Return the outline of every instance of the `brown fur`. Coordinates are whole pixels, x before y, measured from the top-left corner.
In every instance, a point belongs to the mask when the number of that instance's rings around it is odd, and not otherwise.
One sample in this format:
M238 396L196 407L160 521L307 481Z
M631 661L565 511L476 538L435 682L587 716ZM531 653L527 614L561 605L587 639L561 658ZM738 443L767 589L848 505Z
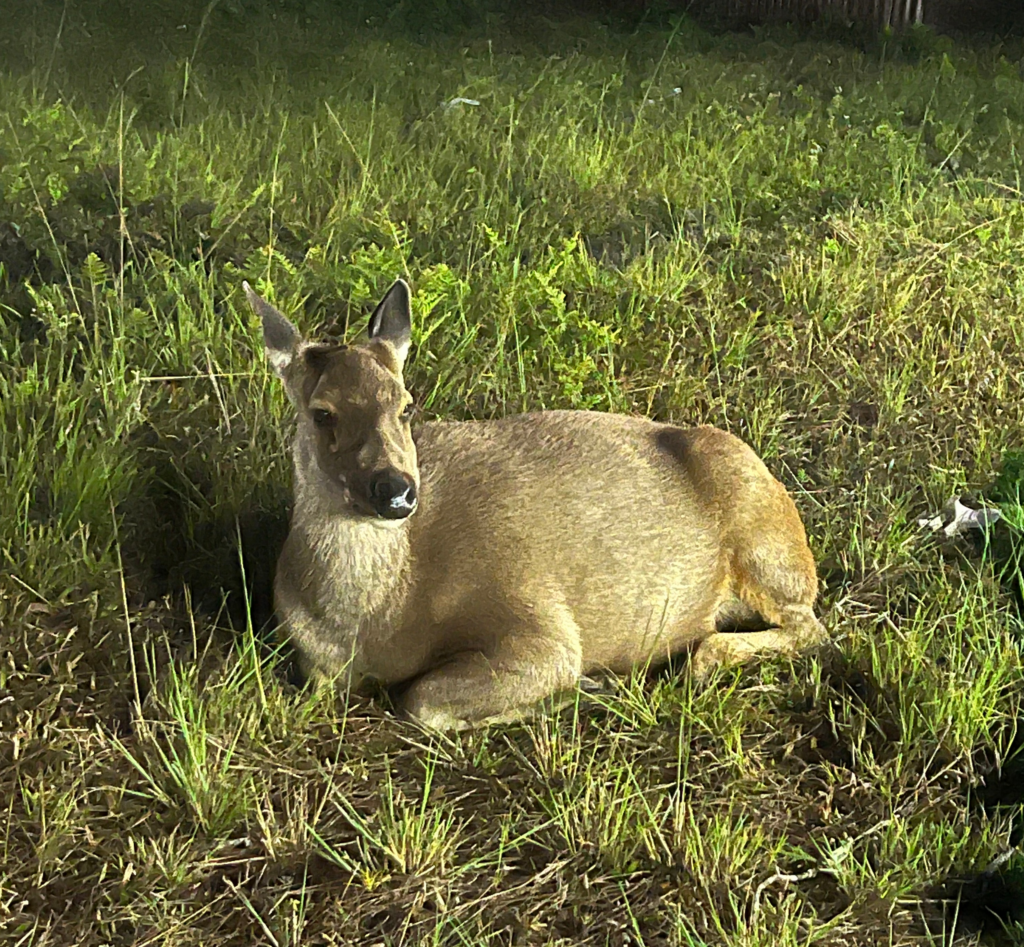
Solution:
M821 641L826 633L812 611L817 589L815 566L795 504L750 448L732 435L708 426L687 430L638 418L589 412L549 411L483 422L424 423L413 436L403 412L410 400L400 373L408 345L408 289L399 281L374 313L369 342L348 348L309 346L282 316L248 289L250 301L263 318L269 354L299 414L294 444L295 506L290 534L280 557L275 589L277 611L310 673L332 677L345 670L351 681L410 682L402 700L404 711L432 727L458 728L520 717L536 702L602 669L620 673L689 648L696 673L768 650L794 651ZM382 519L374 515L366 484L385 466L418 492L416 511L402 519ZM775 628L762 631L726 631L758 617ZM325 430L311 421L313 409L332 412L333 427Z

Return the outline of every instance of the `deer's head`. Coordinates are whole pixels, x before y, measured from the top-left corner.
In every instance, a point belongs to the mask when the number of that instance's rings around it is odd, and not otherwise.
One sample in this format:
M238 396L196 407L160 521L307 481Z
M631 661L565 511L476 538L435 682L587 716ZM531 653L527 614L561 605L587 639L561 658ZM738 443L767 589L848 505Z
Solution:
M410 292L407 284L399 279L389 290L370 318L366 340L352 346L306 342L287 318L243 283L248 302L261 319L268 358L298 413L299 438L317 469L303 472L317 477L334 500L352 515L393 521L407 518L416 508L419 479L416 451L410 428L414 402L403 382L402 368L410 346L411 322Z

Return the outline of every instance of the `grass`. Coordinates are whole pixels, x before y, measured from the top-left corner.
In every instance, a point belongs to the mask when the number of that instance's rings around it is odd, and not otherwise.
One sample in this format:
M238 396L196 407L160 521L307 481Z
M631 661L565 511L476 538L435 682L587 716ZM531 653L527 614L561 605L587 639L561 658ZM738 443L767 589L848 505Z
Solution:
M1024 943L1017 724L1024 687L1020 633L1021 436L1024 431L1024 205L1021 201L1024 89L1017 46L774 31L716 36L689 21L624 23L562 10L545 18L456 5L377 7L153 4L144 23L109 5L28 8L12 16L0 50L0 625L5 654L0 665L0 930L10 944L763 945ZM416 320L410 384L427 416L483 418L538 407L586 407L721 425L749 440L796 496L822 570L821 612L836 644L799 660L769 659L696 687L683 675L638 673L612 697L580 699L529 724L432 739L374 704L296 688L267 625L272 564L288 518L288 412L239 287L245 277L311 332L352 336L396 276L412 281ZM962 491L987 492L1005 520L980 543L936 543L916 522Z

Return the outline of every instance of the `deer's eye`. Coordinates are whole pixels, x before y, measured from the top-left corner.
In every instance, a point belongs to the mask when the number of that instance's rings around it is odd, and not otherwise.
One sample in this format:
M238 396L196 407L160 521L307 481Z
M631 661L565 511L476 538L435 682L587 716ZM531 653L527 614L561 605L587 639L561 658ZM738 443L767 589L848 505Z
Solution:
M314 409L312 413L312 418L315 426L319 428L328 428L333 427L336 419L334 414L330 411L325 409Z
M416 413L416 407L414 403L410 402L403 410L400 416L403 422L410 422Z

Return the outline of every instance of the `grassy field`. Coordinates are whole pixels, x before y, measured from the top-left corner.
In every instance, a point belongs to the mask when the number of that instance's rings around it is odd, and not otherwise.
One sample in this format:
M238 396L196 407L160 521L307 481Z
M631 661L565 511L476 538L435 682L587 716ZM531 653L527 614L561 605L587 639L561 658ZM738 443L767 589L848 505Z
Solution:
M686 20L627 23L574 14L473 16L461 5L150 4L144 20L112 0L90 6L23 4L0 40L0 688L0 934L17 945L787 945L1024 943L1021 768L1014 758L1024 685L1019 544L1024 476L1024 82L1016 46L772 31L717 36ZM748 440L795 495L821 567L823 619L836 644L799 660L770 659L695 686L683 672L638 674L613 697L577 701L530 724L436 739L389 715L386 706L297 688L268 627L273 557L287 524L289 412L240 289L245 277L312 333L355 335L380 294L400 274L413 284L416 323L409 381L426 417L483 418L539 407L587 407L725 427ZM1001 508L1005 521L973 541L939 542L916 523L965 490Z

